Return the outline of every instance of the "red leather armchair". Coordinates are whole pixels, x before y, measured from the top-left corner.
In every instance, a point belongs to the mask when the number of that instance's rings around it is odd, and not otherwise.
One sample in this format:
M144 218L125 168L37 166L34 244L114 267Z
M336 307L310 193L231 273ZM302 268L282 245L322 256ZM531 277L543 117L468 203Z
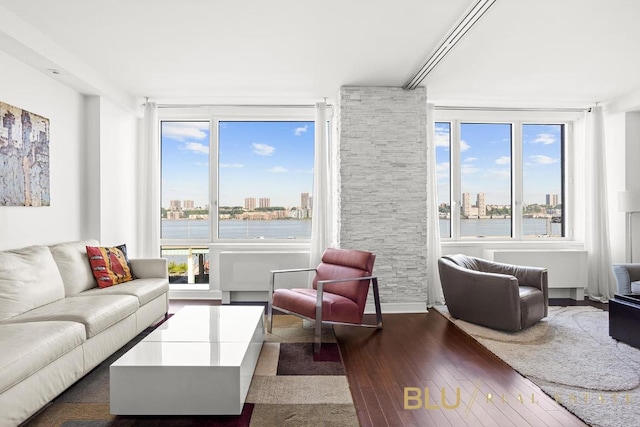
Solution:
M321 323L355 325L382 329L382 324L377 277L372 275L375 255L364 251L328 248L323 254L321 264L316 268L281 270L271 271L267 324L269 333L272 329L272 317L274 308L282 312L315 321L315 351L319 352L321 344ZM276 275L302 271L316 271L312 283L312 288L275 289ZM373 288L373 292L376 315L376 324L363 324L363 316L370 284Z

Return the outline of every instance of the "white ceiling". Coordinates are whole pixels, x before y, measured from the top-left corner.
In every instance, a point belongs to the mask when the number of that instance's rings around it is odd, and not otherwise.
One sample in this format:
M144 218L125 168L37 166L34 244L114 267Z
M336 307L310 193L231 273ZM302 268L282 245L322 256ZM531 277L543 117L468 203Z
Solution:
M403 86L473 0L335 0L313 1L291 0L0 0L0 48L39 69L56 68L62 72L56 77L86 93L115 93L134 100L146 97L166 102L310 102L326 97L334 100L341 85ZM637 46L640 41L640 0L497 0L490 10L424 81L430 99L439 104L470 105L585 106L614 99L640 89L640 57Z

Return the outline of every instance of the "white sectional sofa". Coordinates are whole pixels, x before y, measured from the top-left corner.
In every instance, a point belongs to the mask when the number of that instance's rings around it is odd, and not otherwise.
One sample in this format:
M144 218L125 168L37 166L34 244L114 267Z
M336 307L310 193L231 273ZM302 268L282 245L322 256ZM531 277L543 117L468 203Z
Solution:
M130 259L131 267L137 279L107 288L97 288L86 253L86 246L99 246L95 239L47 246L35 246L0 252L0 426L16 426L28 418L146 328L166 315L168 308L168 274L166 259Z

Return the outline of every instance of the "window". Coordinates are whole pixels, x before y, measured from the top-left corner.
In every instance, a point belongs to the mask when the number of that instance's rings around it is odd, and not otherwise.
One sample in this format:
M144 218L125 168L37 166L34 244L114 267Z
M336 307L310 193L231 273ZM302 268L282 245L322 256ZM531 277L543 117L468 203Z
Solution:
M161 256L167 258L170 282L176 284L185 284L208 283L208 249L204 243L210 241L209 186L210 121L162 121L160 127L161 151L161 186L162 190L161 205Z
M314 121L220 121L218 126L219 142L219 178L218 239L310 239L314 156Z
M522 133L523 151L523 209L522 236L527 237L560 237L565 235L564 230L565 223L563 214L564 198L564 181L563 176L564 154L564 124L524 124Z
M512 131L511 124L499 123L461 123L459 144L460 160L461 199L460 214L460 236L465 237L511 237L511 221L512 187L511 171L512 157L511 153L512 141L511 137Z
M441 238L464 239L474 238L493 239L523 239L558 238L567 237L566 194L565 175L567 130L569 122L509 120L479 120L453 119L435 123L440 228Z
M451 123L436 123L435 128L436 146L437 182L439 213L440 236L444 238L451 238L451 176L450 172L451 166L450 152L451 140Z
M261 107L252 109L236 106L235 108L167 109L160 111L161 175L161 254L168 259L170 280L175 289L185 289L182 284L196 290L208 286L210 272L215 273L216 266L209 263L209 244L288 242L308 242L311 235L314 152L314 109L302 109Z

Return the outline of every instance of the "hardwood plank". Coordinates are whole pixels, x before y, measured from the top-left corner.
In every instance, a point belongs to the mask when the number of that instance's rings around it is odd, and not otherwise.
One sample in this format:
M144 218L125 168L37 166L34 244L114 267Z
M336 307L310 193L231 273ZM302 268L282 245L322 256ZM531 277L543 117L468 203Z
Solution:
M430 425L475 426L511 425L554 426L586 426L584 423L544 393L533 383L522 376L433 309L427 313L413 314L385 314L383 331L339 325L334 328L340 347L358 415L363 426L391 425L396 426ZM405 389L412 391L407 408L405 400ZM442 389L450 409L442 405ZM457 406L456 393L459 389L460 400ZM421 401L416 398L419 389ZM493 399L486 399L490 392ZM427 392L429 397L424 401Z

